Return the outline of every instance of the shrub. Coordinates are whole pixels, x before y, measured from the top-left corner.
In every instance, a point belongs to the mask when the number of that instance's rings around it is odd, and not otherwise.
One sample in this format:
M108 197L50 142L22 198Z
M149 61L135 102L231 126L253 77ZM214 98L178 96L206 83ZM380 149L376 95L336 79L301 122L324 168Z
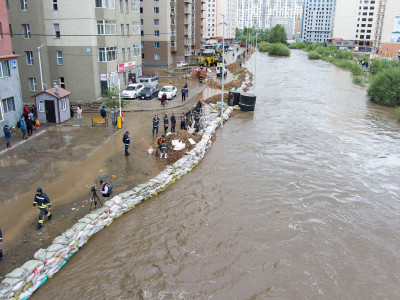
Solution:
M287 46L283 44L278 43L276 44L271 44L268 50L269 55L278 56L290 56L290 50Z
M366 86L367 82L365 78L359 76L355 76L352 81L353 83L361 86L364 87Z
M310 51L308 54L308 59L317 60L322 58L322 56L318 53L315 51Z
M368 95L372 101L387 106L400 106L400 68L394 68L380 71L373 79L368 89Z
M353 63L353 66L352 64L351 70L352 74L356 76L357 75L361 75L363 74L363 70L361 66L357 63Z
M353 66L353 62L349 60L345 59L335 59L331 62L335 65L339 67L344 69L351 70L352 66Z
M293 43L289 45L289 49L302 49L306 48L306 44L302 42L297 42Z
M343 49L344 50L340 50L336 51L336 57L339 59L344 59L351 60L353 59L353 55L352 52L351 52L347 50Z
M260 52L268 52L268 47L269 49L270 44L264 41L263 41L258 44L258 48Z

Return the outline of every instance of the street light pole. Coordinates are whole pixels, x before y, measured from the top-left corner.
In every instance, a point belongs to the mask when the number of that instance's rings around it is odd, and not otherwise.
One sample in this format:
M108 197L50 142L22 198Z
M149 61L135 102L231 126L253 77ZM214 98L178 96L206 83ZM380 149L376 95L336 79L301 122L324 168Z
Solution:
M222 118L223 112L224 94L224 78L225 66L224 53L225 45L224 41L225 29L225 16L226 15L222 14L223 18L223 35L222 52L222 73L222 87L221 104L221 128L223 128L223 116Z
M44 91L43 77L42 74L41 61L40 52L40 48L46 45L46 43L44 43L37 48L38 54L39 69L40 73L41 87L41 91Z

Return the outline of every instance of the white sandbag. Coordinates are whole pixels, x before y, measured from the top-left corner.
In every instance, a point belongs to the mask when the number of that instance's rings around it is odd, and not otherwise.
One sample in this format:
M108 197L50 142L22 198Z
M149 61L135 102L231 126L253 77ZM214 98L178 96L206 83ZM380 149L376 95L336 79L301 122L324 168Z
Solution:
M31 292L27 290L23 292L19 295L19 299L25 299L29 298L32 294L34 292Z
M25 283L25 281L18 278L10 278L6 277L2 282L3 283L11 285L11 290L14 291L14 292L19 290Z
M25 283L31 282L34 278L36 275L35 273L31 273L27 278L25 281Z
M12 291L12 285L9 283L3 281L3 282L0 283L0 299L5 299Z
M42 261L38 260L30 260L23 264L21 268L22 268L28 272L28 274L33 273L35 269L39 268L39 267L44 265L44 263Z
M121 193L118 195L124 199L129 197L130 196L129 192L123 192L125 193Z
M22 268L17 268L13 270L13 271L6 275L6 278L17 279L25 281L27 277L28 277L30 273L26 270Z
M78 223L74 224L71 228L71 230L73 230L77 232L79 231L83 231L85 229L88 224L84 223Z
M114 196L110 201L114 202L113 203L118 205L119 204L122 202L122 198L119 196Z
M62 249L64 249L65 246L61 244L53 244L49 246L46 250L48 252L56 252ZM81 223L76 223L79 224Z
M115 203L113 201L109 200L107 201L103 204L103 205L109 208L113 206Z
M67 238L62 235L61 236L57 236L54 240L53 243L64 245L70 244L69 243L69 242Z
M99 216L99 214L95 214L92 213L88 214L84 217L90 219L92 221L98 218Z

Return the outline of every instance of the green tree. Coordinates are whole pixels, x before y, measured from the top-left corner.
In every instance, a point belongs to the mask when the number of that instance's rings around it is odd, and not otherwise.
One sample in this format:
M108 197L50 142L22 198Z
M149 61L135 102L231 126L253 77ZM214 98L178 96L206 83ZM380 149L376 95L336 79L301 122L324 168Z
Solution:
M272 28L271 28L268 41L270 43L278 43L287 44L287 37L285 28L282 25L278 24L277 25Z
M270 30L268 29L261 29L258 34L258 38L260 41L264 41L267 42L269 39L270 34Z
M236 27L235 32L235 34L236 40L239 36L240 38L243 34L243 31L239 28Z
M380 72L374 77L368 89L368 95L372 101L383 105L392 107L396 106L400 106L400 68L390 68L392 69L387 69Z

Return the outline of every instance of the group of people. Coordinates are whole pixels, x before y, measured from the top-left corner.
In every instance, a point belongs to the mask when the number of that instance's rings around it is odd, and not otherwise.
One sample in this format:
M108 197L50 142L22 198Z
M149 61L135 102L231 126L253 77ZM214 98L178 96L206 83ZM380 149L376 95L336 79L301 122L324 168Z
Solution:
M78 105L78 106L76 110L77 114L77 119L82 119L82 112L83 110L81 106L82 105ZM70 115L72 119L74 118L74 114L75 112L72 105L70 105Z
M17 128L21 129L22 138L25 140L29 137L27 136L32 136L34 130L38 131L40 128L40 123L37 117L36 113L36 109L34 104L30 110L28 106L29 105L25 105L23 113L20 120L18 120L17 124ZM6 124L3 128L4 135L6 139L6 145L7 149L12 147L11 142L12 133L11 132L11 128Z

